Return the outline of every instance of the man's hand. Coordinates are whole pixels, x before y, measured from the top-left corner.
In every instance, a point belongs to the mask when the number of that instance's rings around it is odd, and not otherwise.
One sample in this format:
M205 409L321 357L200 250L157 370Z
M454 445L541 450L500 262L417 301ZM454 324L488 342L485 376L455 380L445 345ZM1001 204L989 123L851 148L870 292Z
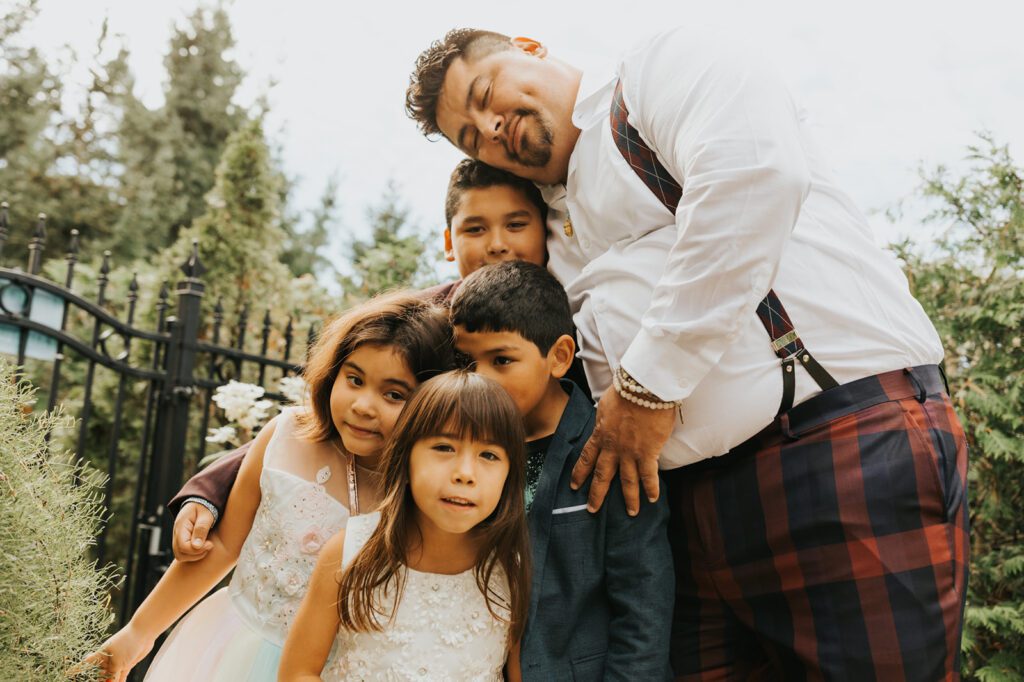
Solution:
M172 547L175 558L182 562L190 562L203 559L213 547L213 543L206 539L214 522L213 514L201 504L192 502L183 504L175 520L172 535Z
M658 458L674 427L677 411L673 409L649 409L624 400L612 387L604 393L598 405L595 428L572 472L572 489L579 489L593 470L593 475L588 498L588 511L595 512L601 508L616 471L617 464L627 511L633 517L639 512L640 496L638 482L642 482L648 501L655 502L659 496Z

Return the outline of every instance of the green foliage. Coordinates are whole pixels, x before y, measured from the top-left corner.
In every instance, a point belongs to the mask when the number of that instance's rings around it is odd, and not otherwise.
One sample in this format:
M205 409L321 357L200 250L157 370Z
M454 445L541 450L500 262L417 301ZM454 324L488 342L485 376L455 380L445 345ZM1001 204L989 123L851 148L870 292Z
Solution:
M282 220L282 226L287 236L281 259L289 268L294 275L299 276L310 274L315 275L335 272L333 265L323 254L328 244L331 229L337 225L338 219L337 195L338 185L336 178L332 177L328 181L320 198L318 206L311 212L311 225L304 230L298 226L298 217Z
M59 414L32 413L33 391L24 383L15 382L13 366L0 358L0 548L0 676L7 680L55 680L65 678L66 671L97 647L110 620L105 598L115 579L110 568L98 568L87 557L105 514L101 505L102 474L88 466L78 464L72 455L54 451L46 439L49 432L73 429L74 421ZM97 679L83 671L79 679Z
M956 176L944 167L924 174L923 194L936 206L928 219L948 226L926 256L916 252L906 242L895 249L905 261L912 290L929 314L943 340L953 398L966 429L970 452L969 485L972 555L963 644L965 674L979 680L1018 680L1024 677L1024 514L1024 351L1024 170L1014 164L1006 147L997 146L990 136L982 136L980 145L970 148L970 170Z
M378 205L369 210L368 215L372 230L371 238L366 241L355 239L350 243L352 275L343 277L339 281L349 302L358 302L381 292L404 287L421 288L437 283L431 266L434 259L429 256L425 239L416 231L408 228L408 210L402 203L396 188L390 185Z
M278 225L278 201L276 178L270 168L267 148L260 123L252 120L230 137L217 171L214 187L207 196L206 210L191 229L183 231L165 258L167 279L174 281L177 267L186 260L192 249L192 240L197 240L202 263L207 269L202 279L206 285L205 304L209 310L219 298L228 311L239 311L246 303L269 301L290 278L290 273L279 260L285 235Z

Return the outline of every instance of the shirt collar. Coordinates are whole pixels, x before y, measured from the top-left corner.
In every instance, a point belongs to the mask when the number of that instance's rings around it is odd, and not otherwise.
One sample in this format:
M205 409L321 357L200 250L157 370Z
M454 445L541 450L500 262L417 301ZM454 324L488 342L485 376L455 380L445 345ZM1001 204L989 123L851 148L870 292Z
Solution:
M577 128L584 130L591 126L597 117L607 115L607 106L605 102L604 92L616 79L614 71L602 68L600 69L592 69L584 72L579 87L572 117L573 123Z
M595 68L583 72L574 107L572 118L573 124L582 131L589 128L596 120L607 115L608 109L606 91L611 88L617 77L611 68ZM543 199L548 206L557 210L565 211L566 186L560 183L549 185L536 183ZM570 159L570 169L574 165Z

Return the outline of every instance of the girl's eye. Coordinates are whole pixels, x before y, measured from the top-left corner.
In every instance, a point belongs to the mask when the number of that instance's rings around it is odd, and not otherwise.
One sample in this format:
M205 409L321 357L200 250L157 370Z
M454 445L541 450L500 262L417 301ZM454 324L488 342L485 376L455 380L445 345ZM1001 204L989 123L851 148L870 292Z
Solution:
M363 384L362 378L358 376L349 374L351 375L347 375L347 379L350 384L354 386L362 386Z
M520 222L508 223L508 229L513 230L517 230L525 228L527 225L527 223Z
M482 458L492 461L500 461L500 457L497 453L490 451L484 451L479 454Z
M384 394L387 399L392 401L399 402L404 402L406 399L405 395L398 391L389 391Z
M432 449L436 451L443 452L454 452L454 447L447 443L439 443L434 445Z

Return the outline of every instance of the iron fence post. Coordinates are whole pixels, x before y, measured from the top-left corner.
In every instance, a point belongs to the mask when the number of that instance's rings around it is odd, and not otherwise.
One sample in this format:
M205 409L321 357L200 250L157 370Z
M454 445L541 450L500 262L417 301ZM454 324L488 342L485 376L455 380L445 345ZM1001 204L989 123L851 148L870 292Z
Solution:
M146 485L145 503L140 526L148 532L148 539L141 542L141 577L132 596L133 610L139 605L166 570L172 559L170 533L173 521L166 512L165 505L182 485L190 403L196 389L194 373L197 354L197 342L201 319L200 310L204 287L201 278L205 270L199 260L197 243L193 242L193 253L181 268L186 277L177 284L176 293L178 301L177 316L167 320L171 338L168 345L165 366L167 378L159 395L156 425L153 433L154 443L152 464Z

